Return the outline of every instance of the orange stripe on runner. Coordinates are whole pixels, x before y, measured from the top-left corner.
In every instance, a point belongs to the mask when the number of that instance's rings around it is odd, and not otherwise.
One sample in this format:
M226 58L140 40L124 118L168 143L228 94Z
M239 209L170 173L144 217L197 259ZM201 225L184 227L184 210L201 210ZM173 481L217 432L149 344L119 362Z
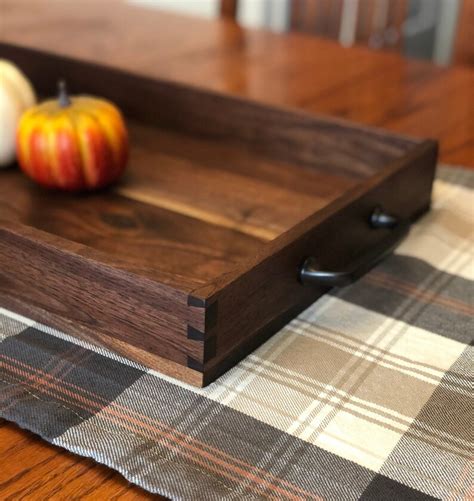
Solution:
M383 286L387 288L392 288L417 298L428 303L434 303L454 310L467 315L474 315L474 308L472 308L467 304L455 299L443 297L433 292L425 291L418 289L414 284L407 282L403 282L393 278L381 272L372 272L364 277L369 281Z
M45 381L45 386L58 389L68 396L81 402L89 407L81 406L85 410L95 410L108 413L120 420L116 423L133 431L133 427L123 424L127 421L137 424L140 430L154 431L160 435L181 445L220 465L226 466L236 473L257 483L263 483L267 487L271 487L294 499L292 494L270 482L262 479L257 475L262 474L282 484L286 485L293 490L317 500L321 500L321 498L267 472L231 456L218 449L214 448L176 430L155 419L150 418L132 410L116 404L79 387L79 389L99 398L105 405L80 396L73 392L67 390L62 386L54 382ZM203 445L211 450L242 464L246 468L256 470L256 474L249 474L247 470L232 465L192 445L191 442L195 442L199 446ZM26 372L6 364L11 371L22 376ZM42 371L0 354L2 358L12 360L35 371ZM138 419L119 411L115 411L113 407L122 408L127 412L136 414ZM76 405L73 401L61 398L55 392L46 392L66 402ZM167 432L159 429L155 425L144 422L143 418L161 427L171 431ZM195 456L179 450L178 451L195 461ZM223 474L222 469L216 469L218 473ZM150 439L154 436L149 434ZM185 437L180 440L179 436Z
M135 419L123 420L128 417L124 414L116 411L107 406L103 407L96 404L83 398L80 400L83 405L79 405L74 401L70 399L62 397L55 391L48 391L49 388L62 391L73 399L76 395L70 392L65 392L59 385L52 383L46 383L43 387L43 393L51 395L63 402L77 406L90 411L95 408L101 413L101 417L128 430L136 433L139 432L143 436L152 439L156 436L149 432L153 431L158 434L166 443L167 447L209 470L218 473L235 481L240 481L238 477L224 471L220 467L211 465L203 460L207 459L218 465L226 467L238 475L259 484L255 486L249 485L252 490L261 493L262 489L271 488L286 496L288 499L297 500L302 498L297 497L281 488L269 482L262 479L257 475L249 475L247 471L241 468L235 467L225 461L217 459L211 454L205 452L195 447L183 440L178 439L173 433L165 432L145 423ZM21 375L23 371L16 370L9 368L15 373ZM201 459L196 458L196 453L202 457ZM134 423L138 425L138 428L133 426ZM177 447L181 445L184 449ZM78 416L85 420L86 418ZM309 492L305 495L311 495ZM84 404L88 404L87 408Z

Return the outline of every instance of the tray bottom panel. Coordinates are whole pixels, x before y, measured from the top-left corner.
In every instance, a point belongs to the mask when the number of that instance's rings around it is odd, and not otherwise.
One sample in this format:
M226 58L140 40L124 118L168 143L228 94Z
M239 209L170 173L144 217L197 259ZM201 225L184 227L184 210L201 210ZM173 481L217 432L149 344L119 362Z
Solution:
M141 203L111 192L104 196L104 192L79 196L46 191L34 185L17 171L13 169L3 173L0 185L0 216L10 221L15 221L84 245L100 251L112 257L118 267L170 285L183 285L190 289L200 286L230 270L243 259L257 252L264 244L261 240L243 233L160 208Z
M124 181L116 190L124 196L246 234L263 241L274 239L357 184L361 179L303 166L276 161L250 150L248 145L236 145L221 138L197 137L131 122L129 126L132 146L130 169Z

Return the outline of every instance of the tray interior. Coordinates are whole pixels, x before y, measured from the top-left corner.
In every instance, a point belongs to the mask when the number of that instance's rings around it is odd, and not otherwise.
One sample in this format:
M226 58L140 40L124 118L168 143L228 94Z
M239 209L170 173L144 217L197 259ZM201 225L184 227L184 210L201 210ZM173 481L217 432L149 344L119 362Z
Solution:
M117 185L99 193L75 195L46 191L36 186L14 169L0 172L0 218L18 222L84 245L83 254L92 249L107 254L107 263L189 291L211 282L262 251L267 244L382 170L393 161L404 157L414 146L413 140L349 124L264 105L183 85L125 73L117 69L0 43L1 56L15 61L31 79L40 95L49 95L59 78L66 78L75 92L103 96L116 103L125 114L130 132L131 158L127 173Z
M190 290L228 272L239 262L256 254L264 245L370 176L371 169L359 171L357 175L320 168L281 162L258 153L244 145L197 135L193 135L129 121L131 141L131 158L127 173L118 185L98 193L75 195L47 191L34 185L15 168L1 172L0 195L0 212L2 216L85 245L106 253L117 261L118 266L169 284L185 284Z

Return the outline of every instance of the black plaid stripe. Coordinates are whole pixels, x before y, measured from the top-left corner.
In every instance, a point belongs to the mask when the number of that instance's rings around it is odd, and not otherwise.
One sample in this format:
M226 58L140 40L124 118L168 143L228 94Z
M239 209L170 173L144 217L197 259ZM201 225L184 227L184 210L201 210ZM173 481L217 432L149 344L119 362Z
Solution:
M133 469L135 478L150 491L164 494L175 493L172 497L194 499L196 486L203 486L198 499L241 499L266 497L278 491L281 498L311 499L313 495L341 499L357 499L374 476L373 472L280 431L253 418L224 406L186 389L150 375L145 375L126 391L121 394L113 404L115 413L127 408L127 414L119 425L104 412L85 422L78 428L66 432L60 439L67 448L79 451L84 436L94 436L96 451L99 457L113 457L115 467L127 474ZM163 424L173 430L189 444L189 448L182 444L174 449L168 441L163 441ZM151 463L141 472L131 467L137 459L147 457ZM118 432L122 426L127 432L122 438ZM181 472L179 484L176 484L177 472ZM151 461L156 461L158 467L152 468ZM210 485L209 474L216 480ZM334 478L333 471L339 471L339 476ZM202 453L194 450L197 446Z
M28 327L17 335L6 338L0 345L0 359L2 364L1 399L1 410L4 417L16 421L50 439L60 435L69 428L89 418L115 398L141 376L144 372L45 333L33 327ZM74 403L78 396L88 404L80 406ZM96 396L91 398L90 391Z
M360 499L363 501L427 501L438 499L382 475L378 474L376 476L362 495Z
M332 293L341 299L404 322L464 343L469 343L472 339L472 312L473 308L472 295L472 281L441 271L418 259L401 255L392 255L355 285ZM425 287L419 284L429 284Z
M17 335L28 327L25 323L15 319L8 316L2 315L0 310L0 342L5 338L11 336Z
M468 189L474 190L474 177L472 174L472 170L464 168L455 168L451 167L449 168L442 168L437 170L436 178L440 180L444 181L450 184L458 185Z
M474 349L469 345L444 377L407 432L387 459L381 470L383 474L404 484L444 499L469 499L472 483L472 465L474 406L474 396L472 392L474 381Z

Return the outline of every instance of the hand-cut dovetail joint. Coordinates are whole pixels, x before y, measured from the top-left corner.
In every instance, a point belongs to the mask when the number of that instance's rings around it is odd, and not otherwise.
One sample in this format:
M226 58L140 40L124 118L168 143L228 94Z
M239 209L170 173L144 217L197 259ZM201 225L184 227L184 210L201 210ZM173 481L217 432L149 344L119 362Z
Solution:
M190 306L200 308L205 308L209 305L208 304L206 299L199 298L189 295L187 301L188 306Z
M191 326L188 326L187 337L194 341L199 341L203 343L203 361L206 362L215 356L217 349L217 341L216 336L213 336L205 338L205 334Z
M216 300L215 302L211 304L206 308L205 317L205 332L207 333L217 325L218 313L218 304Z
M204 363L215 357L217 350L217 340L216 336L209 337L211 338L206 339L204 346L204 352L203 357Z
M203 320L198 329L195 325L187 324L187 338L193 341L202 342L202 363L191 357L188 357L188 366L195 368L204 364L215 356L217 351L217 339L215 329L217 322L217 300L210 304L203 300L190 296L188 299L188 305L192 308L198 308L202 310L204 315Z
M197 329L190 325L188 325L187 330L187 335L188 339L199 341L204 341L205 339L205 333Z
M189 356L187 358L187 367L193 370L200 372L204 372L204 364L200 362Z
M204 338L208 337L210 330L214 328L217 324L218 312L218 305L217 301L210 303L205 299L197 298L192 296L188 296L187 305L193 308L204 309L204 320L203 324L201 328L204 332ZM195 330L201 330L190 325L190 329L192 330L191 334L195 336ZM188 338L189 336L189 327L188 329Z

